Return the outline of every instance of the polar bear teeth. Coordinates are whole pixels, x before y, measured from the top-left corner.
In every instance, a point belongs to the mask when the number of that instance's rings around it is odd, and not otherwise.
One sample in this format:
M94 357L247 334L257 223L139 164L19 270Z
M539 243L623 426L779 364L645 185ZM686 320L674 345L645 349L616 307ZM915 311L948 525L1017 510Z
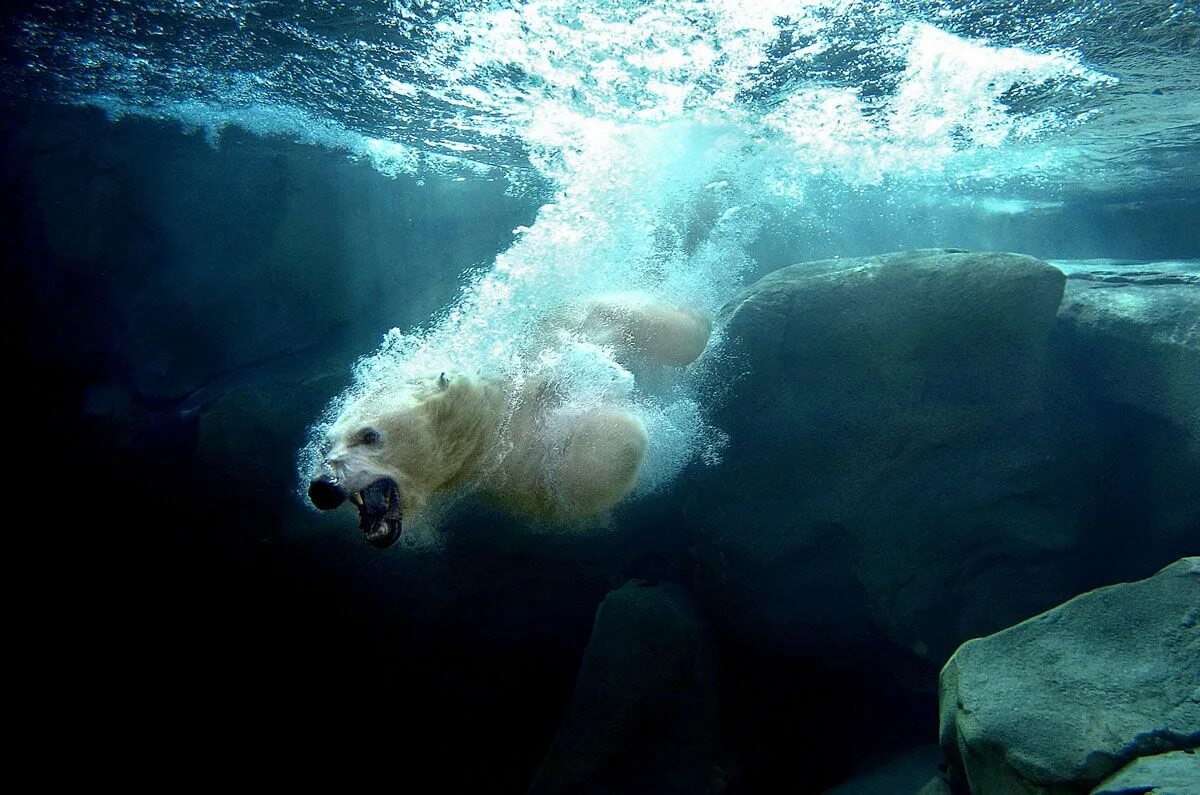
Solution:
M375 527L375 528L368 533L369 538L380 538L389 534L391 530L389 522L385 519L381 519Z

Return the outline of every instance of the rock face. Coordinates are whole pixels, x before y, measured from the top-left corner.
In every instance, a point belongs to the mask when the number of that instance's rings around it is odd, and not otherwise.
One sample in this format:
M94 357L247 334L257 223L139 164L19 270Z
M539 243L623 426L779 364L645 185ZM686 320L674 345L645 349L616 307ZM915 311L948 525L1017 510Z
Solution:
M1079 458L1072 420L1049 407L1053 376L1048 343L1065 282L1062 272L1029 256L927 250L862 259L808 263L782 269L753 284L727 305L719 322L727 339L726 354L716 363L714 381L729 385L714 420L732 439L722 466L697 474L689 511L707 604L729 625L805 651L861 641L881 633L906 651L941 663L964 637L1003 627L1076 593L1074 569L1057 565L1078 540ZM1015 580L1024 584L1018 596L1009 585Z
M849 711L837 698L808 690L745 660L784 659L811 679L841 682L825 692L861 697L868 685L880 688L868 700L903 715L918 709L898 702L932 688L936 672L964 640L1002 630L1102 583L1141 578L1194 550L1200 531L1200 459L1195 454L1200 276L1184 265L1133 268L1107 263L1062 263L1063 270L1024 255L925 250L858 259L804 263L779 270L748 287L725 307L717 323L725 342L706 363L713 395L708 414L730 437L721 466L691 470L681 484L697 594L722 642L722 670L745 665L727 678L737 687L731 698L749 704L758 698L829 723ZM749 742L739 749L748 771L787 766L787 757L752 758L767 742ZM855 761L822 754L833 763L821 774L836 782ZM915 725L886 743L915 742L929 730Z
M1200 557L1185 558L1146 580L1100 588L999 633L964 643L945 667L940 678L941 743L944 753L975 795L1084 793L1128 764L1126 770L1096 792L1146 792L1121 788L1120 776L1168 776L1189 768L1186 758L1147 759L1134 766L1133 760L1200 746Z
M1071 365L1096 399L1130 406L1172 424L1194 453L1200 454L1200 271L1180 264L1160 263L1149 266L1111 264L1100 262L1058 263L1068 273L1068 284L1060 314L1065 336L1069 338Z
M1200 792L1200 752L1196 748L1145 757L1140 757L1106 779L1092 791L1091 795L1193 795Z
M45 107L0 123L0 141L28 249L24 254L37 274L36 309L55 319L53 338L65 356L105 365L106 375L139 401L168 405L212 382L300 351L310 356L343 346L343 363L373 346L389 327L419 324L453 298L459 286L452 274L489 259L511 239L511 229L532 217L538 203L506 196L501 183L436 180L426 185L404 175L392 180L341 155L277 139L261 139L230 129L216 148L165 123L131 119L112 124L97 110Z
M600 606L567 715L530 791L537 794L594 792L689 793L720 791L721 772L713 764L717 742L716 671L711 643L688 595L679 586L631 582L609 594Z
M1053 344L1059 369L1071 380L1074 403L1093 417L1100 458L1097 464L1094 514L1098 525L1109 525L1116 533L1099 529L1092 537L1109 539L1107 548L1097 551L1097 559L1136 563L1146 572L1181 553L1194 551L1194 540L1200 532L1200 428L1200 267L1181 263L1124 264L1105 261L1056 262L1069 276ZM1128 578L1127 572L1104 572L1107 580ZM1122 532L1129 525L1141 528L1136 536Z

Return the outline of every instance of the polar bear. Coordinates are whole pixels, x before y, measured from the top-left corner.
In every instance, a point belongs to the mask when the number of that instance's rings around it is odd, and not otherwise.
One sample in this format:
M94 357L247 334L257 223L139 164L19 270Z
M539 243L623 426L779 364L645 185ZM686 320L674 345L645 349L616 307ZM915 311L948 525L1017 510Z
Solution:
M319 510L333 510L348 501L358 508L362 533L375 547L388 547L399 538L406 523L420 515L433 498L470 486L481 496L510 509L561 525L604 516L632 490L648 446L647 432L638 417L617 402L602 403L574 412L561 412L561 392L549 377L530 378L518 385L465 372L437 372L410 380L400 388L392 386L369 390L344 406L326 434L325 452L309 482L308 497ZM706 349L712 321L702 312L666 303L640 292L594 296L551 313L534 336L533 349L551 347L564 335L610 349L619 363L636 375L687 366Z

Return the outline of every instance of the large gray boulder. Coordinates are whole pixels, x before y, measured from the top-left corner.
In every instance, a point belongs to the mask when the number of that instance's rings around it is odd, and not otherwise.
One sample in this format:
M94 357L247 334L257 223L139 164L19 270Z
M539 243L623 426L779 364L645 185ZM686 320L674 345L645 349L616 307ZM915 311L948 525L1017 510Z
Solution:
M600 605L567 715L532 786L532 793L715 793L722 789L722 774L714 764L718 737L715 658L710 638L687 593L677 585L653 585L634 581L610 593Z
M1106 779L1092 791L1090 795L1200 795L1200 749L1188 749L1145 757L1139 757L1116 773Z
M999 633L964 643L943 669L940 680L940 741L945 755L974 795L1054 795L1085 792L1136 759L1200 746L1200 557L1185 558L1146 580L1100 588ZM1099 792L1128 792L1112 787Z
M721 624L790 652L847 655L855 643L870 644L881 635L906 653L940 664L964 638L999 629L1079 592L1077 568L1068 552L1077 544L1084 455L1074 421L1049 405L1055 374L1048 362L1049 341L1065 282L1062 272L1032 257L1013 254L926 250L859 259L807 263L778 270L750 286L727 305L718 321L727 342L711 366L712 381L725 388L713 418L731 437L722 466L695 473L689 505L702 592Z
M1074 358L1070 364L1091 393L1092 398L1127 405L1172 423L1192 451L1200 454L1200 265L1180 263L1115 263L1102 261L1056 262L1069 276L1060 316Z
M1099 560L1121 561L1145 573L1175 557L1195 551L1194 540L1200 532L1200 426L1200 262L1122 263L1096 260L1056 263L1068 273L1068 282L1055 333L1055 359L1061 372L1070 380L1071 401L1094 418L1094 438L1100 452L1097 463L1094 513L1100 526L1092 537L1104 540L1094 556ZM1106 580L1127 578L1131 569L1105 572ZM1130 525L1141 528L1136 537L1122 532Z

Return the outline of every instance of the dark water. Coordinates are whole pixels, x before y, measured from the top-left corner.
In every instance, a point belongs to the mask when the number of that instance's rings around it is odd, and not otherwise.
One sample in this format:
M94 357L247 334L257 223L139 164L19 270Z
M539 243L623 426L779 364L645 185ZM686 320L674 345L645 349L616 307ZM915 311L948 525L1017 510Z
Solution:
M629 579L670 584L696 605L696 686L639 667L630 680L682 695L656 710L707 730L633 721L611 791L699 791L689 770L716 767L730 792L823 791L937 736L936 673L959 642L1000 629L1096 585L1145 576L1198 546L1195 274L1200 270L1200 11L1189 2L350 2L32 3L3 20L5 325L18 385L9 391L16 487L33 512L12 534L34 577L20 629L43 654L28 662L46 683L39 732L69 726L103 738L119 714L138 724L137 743L164 758L213 767L240 756L263 768L299 752L447 790L527 791L569 710L599 602ZM695 372L652 387L609 377L604 354L547 363L522 349L530 323L578 296L638 288L718 315L739 290L787 264L929 247L1023 252L1067 272L1067 298L1042 342L1036 410L1012 414L1032 393L995 389L983 371L1025 372L1026 359L959 359L936 344L919 352L930 373L920 405L986 404L977 436L909 456L891 432L933 419L885 414L890 380L868 399L838 394L847 354L835 345L895 309L883 295L811 327L794 318L745 348L723 348ZM638 489L606 529L550 534L468 499L447 507L432 535L381 553L362 541L352 516L316 514L301 499L331 399L440 368L525 378L548 365L579 405L614 393L646 424L652 444ZM813 440L809 426L845 430L828 448L884 452L891 465L872 487L854 491L858 471ZM1119 331L1089 336L1087 285L1117 286L1100 311ZM801 357L768 376L753 351L779 345ZM946 332L964 348L995 337L966 325ZM831 348L804 352L826 329Z

